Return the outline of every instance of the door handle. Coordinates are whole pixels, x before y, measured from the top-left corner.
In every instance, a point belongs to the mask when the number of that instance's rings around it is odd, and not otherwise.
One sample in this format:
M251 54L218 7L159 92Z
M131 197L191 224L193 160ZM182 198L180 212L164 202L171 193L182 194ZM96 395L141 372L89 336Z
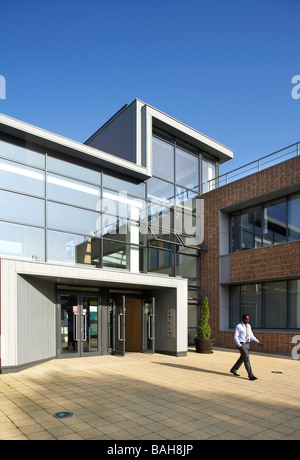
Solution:
M125 338L121 338L121 317L123 317L123 313L120 313L118 316L118 339L119 341L123 341L124 339Z
M153 314L151 314L149 315L148 328L148 338L151 340L153 340L153 336L151 336L151 329L154 329L150 326L153 326Z
M79 341L78 338L78 323L77 321L78 315L79 314L75 313L73 315L73 337L74 341L78 342Z
M83 332L84 332L82 341L85 342L87 339L87 316L88 315L84 314L81 316L84 317L84 328Z

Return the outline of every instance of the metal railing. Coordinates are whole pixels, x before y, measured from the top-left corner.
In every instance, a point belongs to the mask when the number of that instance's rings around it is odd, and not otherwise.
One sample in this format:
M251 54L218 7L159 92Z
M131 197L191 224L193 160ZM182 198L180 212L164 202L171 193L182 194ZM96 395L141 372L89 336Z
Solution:
M208 191L218 188L262 170L280 163L282 162L300 155L300 142L299 142L279 150L247 164L243 166L221 175L208 181L207 184Z

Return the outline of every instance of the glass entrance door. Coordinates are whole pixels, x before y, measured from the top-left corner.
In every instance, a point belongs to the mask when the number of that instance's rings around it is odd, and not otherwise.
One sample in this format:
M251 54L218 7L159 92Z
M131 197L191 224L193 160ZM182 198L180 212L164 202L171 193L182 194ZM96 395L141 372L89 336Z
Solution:
M82 293L60 293L58 306L59 310L58 331L58 352L59 356L64 357L72 356L77 357L93 353L98 355L100 351L99 342L99 303L98 296L94 294Z
M125 296L123 295L110 299L110 312L111 344L111 354L125 356L125 348L126 344L125 335L125 315L126 311L125 306Z
M151 299L143 301L143 310L142 314L143 320L143 335L142 333L143 341L143 352L155 353L155 298L151 298Z

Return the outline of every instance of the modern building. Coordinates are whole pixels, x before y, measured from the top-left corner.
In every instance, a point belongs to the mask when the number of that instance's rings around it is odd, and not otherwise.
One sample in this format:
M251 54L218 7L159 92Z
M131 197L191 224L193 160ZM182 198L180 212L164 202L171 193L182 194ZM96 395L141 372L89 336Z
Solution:
M207 187L208 181L218 174L220 163L232 158L232 151L207 137L136 99L132 104L125 106L84 144L79 143L0 114L0 190L1 372L8 372L49 359L107 354L124 354L129 351L168 353L179 356L186 354L188 345L188 303L195 312L203 295L200 284L200 262L201 242L196 230L196 200Z
M287 352L290 348L291 335L300 330L299 269L299 156L225 186L221 186L220 165L233 158L232 150L139 100L135 100L117 113L83 144L0 114L0 295L1 372L12 372L48 359L135 352L161 353L184 356L194 337L201 301L206 294L210 300L212 333L218 346L233 346L232 331L242 312L250 312L255 332L261 333L267 349Z

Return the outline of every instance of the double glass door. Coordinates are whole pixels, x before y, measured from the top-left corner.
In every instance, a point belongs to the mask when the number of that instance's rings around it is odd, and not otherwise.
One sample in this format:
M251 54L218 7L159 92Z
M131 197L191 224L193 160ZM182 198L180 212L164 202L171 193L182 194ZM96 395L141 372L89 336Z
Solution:
M110 299L110 348L112 354L124 356L127 351L139 351L153 353L155 352L155 298L147 300L136 299L134 314L129 314L129 309L133 308L133 303L126 301L125 295L115 297ZM136 337L135 344L136 345L132 346L132 336Z
M58 341L58 354L63 357L70 356L82 356L85 354L99 354L99 300L98 295L81 292L73 293L60 293L58 305L59 310Z

